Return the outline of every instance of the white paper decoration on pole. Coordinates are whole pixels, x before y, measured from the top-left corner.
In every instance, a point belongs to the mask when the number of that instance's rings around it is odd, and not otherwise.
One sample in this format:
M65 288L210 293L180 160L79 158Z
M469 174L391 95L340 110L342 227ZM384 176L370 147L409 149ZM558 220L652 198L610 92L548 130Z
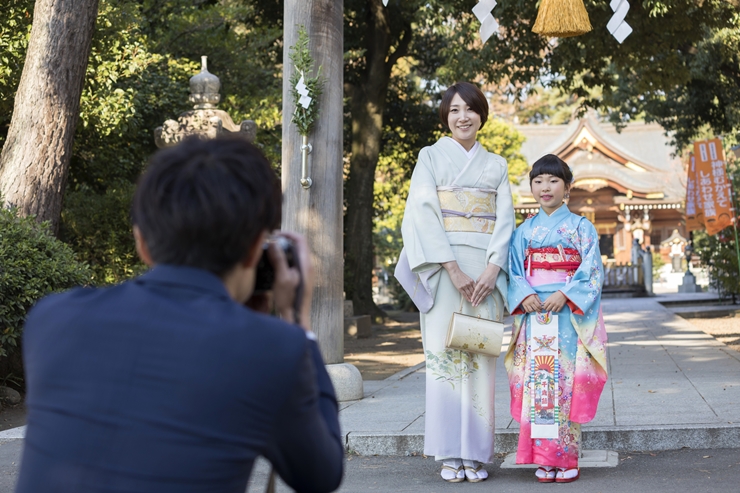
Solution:
M388 2L388 0L383 0L383 5L386 6L387 6Z
M472 10L475 15L481 23L479 33L482 43L485 43L493 34L498 32L499 28L499 25L492 15L492 11L497 4L496 0L480 0L479 2Z
M611 0L610 7L615 13L606 26L608 30L620 44L632 33L632 28L625 22L625 18L629 10L630 6L627 0Z
M309 92L308 88L305 84L303 74L300 79L296 85L296 91L302 96L299 100L299 104L305 108L308 108L312 100L312 98L308 96Z

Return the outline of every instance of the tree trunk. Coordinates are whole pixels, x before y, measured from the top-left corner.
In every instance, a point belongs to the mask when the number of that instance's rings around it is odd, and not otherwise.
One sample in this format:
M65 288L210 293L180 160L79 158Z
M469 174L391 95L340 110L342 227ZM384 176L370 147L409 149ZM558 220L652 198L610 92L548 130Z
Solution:
M13 115L6 142L0 155L0 194L6 203L17 206L23 215L35 215L39 221L51 220L53 231L57 231L70 160L75 129L79 116L80 101L98 8L98 0L36 0L33 22L25 63L15 99Z
M313 297L311 325L318 338L320 348L326 364L342 363L344 355L344 333L342 289L343 285L342 253L343 113L343 2L335 0L287 0L284 7L284 62L283 75L282 184L284 195L282 228L305 234L312 251L316 284ZM290 48L298 41L298 25L305 26L309 39L309 46L314 62L314 71L321 67L321 75L325 78L324 89L318 100L319 115L308 140L313 149L308 156L308 169L312 184L307 190L302 187L301 151L302 137L291 120L295 109L290 82L294 69L289 57Z
M373 302L372 291L372 276L375 261L373 243L373 205L375 174L382 142L383 118L392 68L399 58L405 54L411 35L409 26L401 33L391 33L387 17L388 11L379 0L372 0L368 12L367 24L372 27L366 50L366 68L359 82L351 88L351 133L352 137L350 167L346 188L347 204L345 223L345 291L347 299L352 299L354 313L376 316L384 315ZM392 50L395 41L398 45Z

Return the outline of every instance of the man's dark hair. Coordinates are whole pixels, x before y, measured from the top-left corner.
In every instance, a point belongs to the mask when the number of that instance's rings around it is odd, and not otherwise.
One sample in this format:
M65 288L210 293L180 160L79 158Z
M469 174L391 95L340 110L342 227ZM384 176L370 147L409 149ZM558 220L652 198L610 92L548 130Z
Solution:
M174 147L159 151L152 156L148 167L138 183L134 197L132 210L133 222L140 230L154 263L194 267L207 270L221 277L243 259L264 230L272 230L279 227L281 215L281 190L277 176L260 150L242 139L222 137L210 140L188 138Z
M529 174L530 184L535 177L545 174L552 175L561 178L565 182L566 188L571 186L573 179L573 175L569 166L561 159L557 156L552 154L547 154L536 161L533 165L532 169Z
M475 85L469 82L457 82L448 88L444 94L439 109L439 115L445 129L450 130L448 123L448 118L450 110L451 102L455 95L458 94L472 110L480 116L481 120L481 129L487 120L489 111L489 103L482 91Z

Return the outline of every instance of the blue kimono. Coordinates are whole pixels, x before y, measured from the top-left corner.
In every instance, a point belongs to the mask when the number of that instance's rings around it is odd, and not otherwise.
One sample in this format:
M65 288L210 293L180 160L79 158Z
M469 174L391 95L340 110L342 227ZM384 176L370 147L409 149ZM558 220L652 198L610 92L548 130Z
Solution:
M510 275L508 295L509 306L514 319L512 339L505 358L505 362L510 384L512 417L520 423L520 434L517 455L517 463L573 468L577 467L580 436L580 425L593 419L606 379L606 348L607 338L600 307L601 292L603 281L603 268L598 243L598 235L593 225L584 217L572 214L565 204L549 215L543 210L527 220L515 231L510 248ZM532 395L529 383L532 379L533 348L530 339L530 323L520 304L530 295L537 294L543 302L558 290L568 298L566 304L558 314L558 357L559 361L558 390L559 402L558 439L531 439Z

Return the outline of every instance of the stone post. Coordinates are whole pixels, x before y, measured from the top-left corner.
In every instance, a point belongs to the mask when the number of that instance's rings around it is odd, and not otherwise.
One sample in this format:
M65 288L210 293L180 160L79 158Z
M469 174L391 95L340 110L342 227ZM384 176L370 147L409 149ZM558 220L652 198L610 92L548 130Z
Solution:
M653 263L652 254L652 246L647 246L643 255L644 260L643 264L644 272L644 280L646 291L648 296L653 296L653 276L652 267Z
M284 6L284 41L282 161L282 183L284 198L282 228L306 235L313 254L316 283L313 300L311 324L318 337L319 345L340 401L360 399L363 394L361 374L354 366L343 363L344 344L343 317L343 34L343 2L335 0L286 0ZM304 25L309 37L309 49L315 62L314 71L320 66L324 79L323 92L318 100L319 116L308 139L311 149L308 159L307 168L310 184L302 176L301 148L304 140L291 120L295 109L290 81L294 68L290 60L290 48L297 43L299 25Z

